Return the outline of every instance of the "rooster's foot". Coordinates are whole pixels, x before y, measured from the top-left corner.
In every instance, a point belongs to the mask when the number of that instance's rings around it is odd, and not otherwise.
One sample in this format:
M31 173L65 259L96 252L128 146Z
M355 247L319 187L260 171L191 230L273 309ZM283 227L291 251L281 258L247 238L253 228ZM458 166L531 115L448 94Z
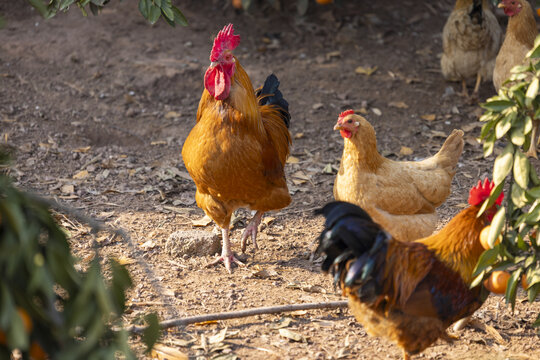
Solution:
M222 255L217 258L213 261L206 265L206 267L210 267L216 265L217 263L222 262L229 273L230 274L232 273L232 269L231 267L234 262L236 264L241 267L247 266L246 265L235 257L233 253L229 255Z
M245 252L247 245L247 240L250 236L253 243L254 248L258 250L259 248L256 241L257 231L258 233L258 227L261 221L263 213L258 211L254 216L248 225L245 229L242 235L241 242L241 246L242 252Z

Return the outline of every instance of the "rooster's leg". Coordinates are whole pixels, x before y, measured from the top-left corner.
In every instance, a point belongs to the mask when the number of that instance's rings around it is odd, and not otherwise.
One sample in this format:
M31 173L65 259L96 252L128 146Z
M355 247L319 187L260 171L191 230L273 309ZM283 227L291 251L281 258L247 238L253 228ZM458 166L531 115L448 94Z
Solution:
M405 350L403 350L403 360L410 360L410 356L408 352Z
M241 246L242 252L246 252L245 251L247 244L247 239L251 234L251 238L254 246L258 251L258 246L256 242L256 238L259 225L261 221L263 213L262 211L257 211L248 225L245 229L242 235L241 242Z
M245 264L238 260L234 255L231 249L231 246L229 238L229 229L222 229L222 255L212 262L207 265L207 267L212 266L219 262L223 261L226 268L229 273L232 273L231 268L232 263L235 263L240 266L245 266Z

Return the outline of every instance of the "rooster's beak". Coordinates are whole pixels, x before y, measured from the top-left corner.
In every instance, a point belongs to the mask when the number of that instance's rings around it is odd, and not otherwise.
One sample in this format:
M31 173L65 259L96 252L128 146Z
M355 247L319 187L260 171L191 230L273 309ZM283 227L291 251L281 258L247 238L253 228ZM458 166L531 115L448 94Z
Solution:
M505 4L501 2L496 6L499 8L505 8Z

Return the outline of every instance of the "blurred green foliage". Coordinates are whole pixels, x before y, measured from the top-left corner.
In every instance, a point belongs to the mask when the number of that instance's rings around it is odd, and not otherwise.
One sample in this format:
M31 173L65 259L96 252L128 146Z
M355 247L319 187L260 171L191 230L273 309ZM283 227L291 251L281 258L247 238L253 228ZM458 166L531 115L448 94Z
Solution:
M504 142L505 147L495 159L493 167L493 179L495 186L490 197L484 204L483 210L490 207L506 185L510 191L510 195L506 197L505 206L501 207L493 218L488 238L491 249L485 251L479 260L475 273L476 279L473 285L477 284L495 270L503 270L510 271L511 275L505 294L506 301L514 308L518 286L524 276L528 285L526 290L529 302L534 302L540 291L540 245L539 241L540 203L540 180L537 170L529 159L535 157L540 116L540 97L539 93L540 75L540 35L536 40L533 48L528 54L524 65L514 67L513 73L500 89L498 95L491 98L481 106L486 110L480 119L484 124L481 131L484 153L486 157L492 154L498 142ZM494 246L497 237L502 231L504 236L501 243ZM534 325L540 327L540 313Z
M102 276L103 270L97 255L90 263L85 272L76 271L74 258L71 254L65 232L57 224L45 203L38 198L20 191L13 186L9 177L0 173L0 359L9 359L14 348L22 351L24 360L30 357L37 359L44 358L37 355L45 353L53 360L114 359L120 355L125 359L136 359L127 343L128 333L122 329L122 315L125 309L125 292L131 285L131 279L125 267L112 260L108 264L110 275L108 281ZM158 337L158 330L154 327L148 344L150 348Z
M142 15L153 25L161 17L170 25L174 27L176 24L184 26L188 25L187 19L177 7L173 5L171 0L139 0L138 8ZM96 16L99 12L110 0L52 0L48 1L42 0L27 0L32 6L38 10L43 17L47 19L53 17L60 11L67 11L73 5L78 6L84 15L87 16L87 8Z

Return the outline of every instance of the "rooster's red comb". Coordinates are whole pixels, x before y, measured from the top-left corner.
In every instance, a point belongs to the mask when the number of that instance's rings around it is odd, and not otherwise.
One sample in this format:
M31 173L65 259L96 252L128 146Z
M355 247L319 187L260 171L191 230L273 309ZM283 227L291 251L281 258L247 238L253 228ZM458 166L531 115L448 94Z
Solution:
M469 196L468 203L473 206L477 206L481 204L489 197L492 190L495 186L493 182L490 182L488 178L486 178L483 184L480 179L475 187L471 188ZM504 193L501 193L497 199L495 203L496 205L500 205L504 197Z
M219 57L224 50L233 50L239 45L240 41L240 35L234 35L234 31L233 24L229 24L223 28L214 39L213 47L210 56L210 61L214 62L218 60Z
M354 114L354 110L350 109L345 111L344 111L339 114L338 119L341 119L349 115Z

